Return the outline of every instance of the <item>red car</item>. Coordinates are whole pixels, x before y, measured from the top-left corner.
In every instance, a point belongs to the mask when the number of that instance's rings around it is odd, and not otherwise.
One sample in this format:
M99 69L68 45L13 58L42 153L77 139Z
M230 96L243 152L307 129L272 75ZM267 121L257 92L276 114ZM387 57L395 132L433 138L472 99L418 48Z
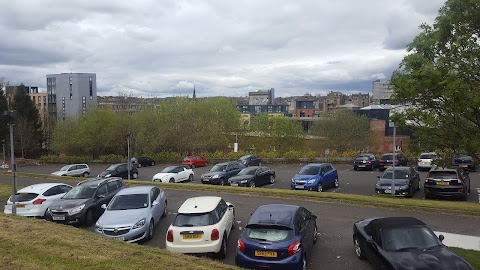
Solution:
M203 158L199 156L187 156L189 157L185 157L182 162L183 165L187 165L193 168L201 166L207 166L208 164L208 160Z

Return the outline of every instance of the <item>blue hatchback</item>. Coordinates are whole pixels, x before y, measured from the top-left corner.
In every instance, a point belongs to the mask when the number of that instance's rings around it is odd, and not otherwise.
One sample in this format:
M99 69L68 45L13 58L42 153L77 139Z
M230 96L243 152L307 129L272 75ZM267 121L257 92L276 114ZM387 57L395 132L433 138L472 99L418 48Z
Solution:
M316 221L317 217L305 208L295 205L271 204L259 206L251 216L245 228L239 237L238 242L235 260L236 265L242 267L250 269L268 269L272 270L279 269L291 270L302 269L306 269L307 265L307 260L312 252L313 244L317 243L318 235Z
M321 192L328 187L338 187L339 183L337 171L332 164L328 163L312 163L306 165L292 178L291 185L291 189L299 189L316 191Z

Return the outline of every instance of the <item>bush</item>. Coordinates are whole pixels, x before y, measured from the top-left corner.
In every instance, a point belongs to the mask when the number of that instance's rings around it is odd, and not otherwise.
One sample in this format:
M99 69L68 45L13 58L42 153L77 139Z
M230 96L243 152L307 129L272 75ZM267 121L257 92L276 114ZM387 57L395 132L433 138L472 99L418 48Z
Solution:
M92 160L87 156L76 156L56 155L47 155L41 157L40 160L42 163L59 164L66 164L83 163L87 163Z
M127 158L121 155L115 154L112 154L108 155L103 155L99 157L99 161L103 163L122 163L127 162Z

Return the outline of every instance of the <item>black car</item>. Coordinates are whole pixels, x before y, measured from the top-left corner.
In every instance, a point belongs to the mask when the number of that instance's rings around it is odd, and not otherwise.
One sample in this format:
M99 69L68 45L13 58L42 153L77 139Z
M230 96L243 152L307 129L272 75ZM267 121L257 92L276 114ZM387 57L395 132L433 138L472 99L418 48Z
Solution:
M461 167L459 168L464 168L470 171L476 171L476 167L475 160L472 156L464 154L455 154L453 158L452 159L452 166Z
M109 178L94 178L83 181L78 184L68 192L60 199L52 203L47 211L46 218L51 221L69 224L76 224L88 226L92 226L93 222L104 212L100 205L108 204L115 194L120 190L125 187L125 185L122 179L117 177L113 177Z
M377 269L405 270L409 269L424 270L445 270L458 269L473 270L474 268L462 258L443 244L444 235L437 237L433 231L423 222L413 217L389 217L387 218L376 218L359 221L354 223L353 230L353 241L356 255L360 259L367 259Z
M378 166L378 160L375 156L374 154L362 154L355 157L353 165L354 170L356 171L360 169L364 169L373 171L374 170L379 167Z
M141 168L139 167L153 166L156 164L155 160L151 159L153 158L145 157L135 157L131 158L132 165L133 163L136 167Z
M119 164L114 164L109 167L104 171L99 174L98 177L102 178L107 177L120 177L125 179L128 178L128 168L127 163L121 163ZM138 170L135 166L131 166L130 171L130 178L134 179L138 178Z
M230 186L248 186L253 188L260 185L269 183L272 184L275 182L275 171L267 167L263 166L250 166L252 167L247 167L243 169L236 175L231 177L228 181Z
M233 176L239 172L245 167L243 164L236 161L231 161L227 162L219 163L215 165L207 172L201 175L201 182L204 184L211 184L224 185L228 184L228 179Z
M447 168L435 167L430 170L426 177L424 188L425 198L430 199L436 196L449 197L454 197L459 198L462 200L467 200L470 192L470 179L468 171L460 168L451 169Z
M262 165L262 161L260 157L256 155L247 155L240 157L238 161L247 167L250 166L260 166Z
M419 174L414 168L401 166L400 167L390 168L386 169L382 175L380 176L378 181L375 187L376 193L381 194L392 194L392 179L394 183L394 195L399 196L413 197L415 191L420 190L420 178Z
M408 159L404 156L402 154L396 153L395 154L391 153L384 153L380 158L378 164L379 162L378 169L382 171L393 166L393 164L396 166L407 166L408 164Z

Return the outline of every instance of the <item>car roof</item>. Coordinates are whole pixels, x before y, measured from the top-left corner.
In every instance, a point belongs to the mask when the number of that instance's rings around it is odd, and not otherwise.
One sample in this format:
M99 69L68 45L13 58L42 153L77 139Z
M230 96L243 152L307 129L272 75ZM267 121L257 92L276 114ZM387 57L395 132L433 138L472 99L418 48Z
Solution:
M145 193L149 194L152 188L156 187L154 186L151 185L147 186L134 186L125 188L120 190L117 194L118 195L137 194Z
M235 163L238 161L229 161L225 162L218 163L215 165L227 165L231 163Z
M107 178L91 178L78 183L77 186L80 185L98 186L99 185L104 182L108 182L116 180L120 180L123 178L117 177L109 177Z
M382 230L397 228L412 226L427 226L424 222L413 217L387 217L385 218L379 218L373 219L370 223L365 226L365 230L368 234L372 236L378 234Z
M19 193L42 193L52 187L60 185L66 185L68 184L60 183L41 183L39 184L34 184L23 188L17 191Z
M329 163L310 163L304 166L317 166L319 167L327 165L332 165Z
M262 225L280 225L288 227L293 229L293 220L296 212L300 207L296 205L276 204L269 204L267 205L262 205L257 208L251 216L246 226L257 224Z
M419 155L437 155L437 153L435 152L423 152Z
M178 213L184 214L193 213L205 213L213 211L217 206L222 198L217 196L201 196L199 197L195 197L189 198L182 204L178 210Z

